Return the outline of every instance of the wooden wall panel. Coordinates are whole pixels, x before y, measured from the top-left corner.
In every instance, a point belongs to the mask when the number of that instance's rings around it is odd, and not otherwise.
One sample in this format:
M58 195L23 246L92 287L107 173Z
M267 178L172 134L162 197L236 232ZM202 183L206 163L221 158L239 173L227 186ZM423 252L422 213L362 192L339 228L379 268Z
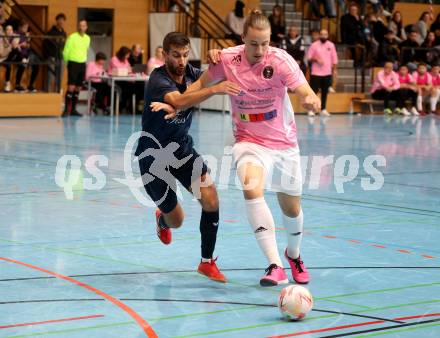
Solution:
M76 31L77 21L78 19L77 14L78 8L99 8L114 9L113 53L121 46L126 45L130 47L133 43L140 43L146 51L148 44L148 7L149 1L145 0L74 0L67 1L65 0L19 0L19 4L32 5L40 5L48 7L48 24L49 28L53 24L55 16L61 12L65 13L67 17L66 26L66 30L69 34Z
M61 95L56 93L21 94L13 93L2 93L0 96L0 117L12 117L35 116L61 116Z
M405 3L396 2L395 6L395 10L402 12L403 21L404 25L415 24L419 19L421 15L424 11L429 11L429 6L431 6L427 4ZM434 12L435 18L440 12L440 5L432 5Z

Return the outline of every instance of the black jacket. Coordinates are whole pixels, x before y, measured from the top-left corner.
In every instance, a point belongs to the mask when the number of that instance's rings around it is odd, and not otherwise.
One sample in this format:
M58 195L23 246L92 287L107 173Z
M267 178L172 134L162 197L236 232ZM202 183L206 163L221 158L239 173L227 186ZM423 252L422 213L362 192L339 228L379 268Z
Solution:
M358 20L353 16L348 13L341 17L341 37L342 43L351 45L358 44L365 44L365 39L363 30L364 28L361 19Z
M55 25L45 34L49 36L56 37L56 39L45 39L43 45L44 50L44 54L46 58L53 57L57 59L62 59L62 53L67 35L63 28L61 31L60 31Z

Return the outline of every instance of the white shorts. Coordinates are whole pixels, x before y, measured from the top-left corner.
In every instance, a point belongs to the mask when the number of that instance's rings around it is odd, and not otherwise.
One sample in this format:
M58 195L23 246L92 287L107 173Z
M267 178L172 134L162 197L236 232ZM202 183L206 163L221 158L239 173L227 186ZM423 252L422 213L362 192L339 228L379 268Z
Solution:
M235 165L238 170L242 164L251 163L264 169L266 178L265 185L266 189L277 192L281 192L291 196L300 196L302 193L302 175L299 148L297 147L280 150L271 149L254 143L246 142L239 142L234 145L232 149Z

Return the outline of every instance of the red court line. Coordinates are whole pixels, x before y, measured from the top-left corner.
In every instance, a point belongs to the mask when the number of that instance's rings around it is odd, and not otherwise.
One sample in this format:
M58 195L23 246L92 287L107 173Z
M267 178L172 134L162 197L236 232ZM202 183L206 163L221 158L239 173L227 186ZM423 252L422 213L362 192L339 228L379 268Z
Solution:
M429 259L434 259L435 257L428 255L422 255L422 257Z
M268 338L284 338L297 336L316 333L339 330L356 327L363 326L385 323L385 320L377 320L379 321L364 322L355 324L351 324L326 328L300 332L289 334L274 336ZM431 314L427 314L411 316L395 318L392 320L402 320L422 318L440 316L440 313L433 313Z
M411 252L407 250L402 249L398 249L400 250L396 250L401 253L410 254Z
M75 321L80 320L97 318L104 317L104 315L93 315L89 316L75 317L59 319L43 321L15 324L0 326L0 329L4 329L17 327L30 326L45 324L55 323L71 321Z
M90 291L102 297L108 301L112 303L121 309L133 318L143 330L148 337L153 338L157 338L158 336L149 324L137 313L127 305L123 303L119 300L94 287L79 281L73 278L62 275L39 267L15 260L3 257L0 257L0 261L1 260L23 266L45 273L67 281Z
M309 334L325 332L350 328L362 326L364 326L378 324L386 322L382 320L378 320L378 321L365 322L361 323L353 324L346 325L319 329L307 331L299 332L295 333L268 337L271 338L280 338L291 337Z
M422 318L431 317L440 316L440 313L431 313L433 314L428 314L412 316L404 317L394 318L394 320L404 320L413 319Z

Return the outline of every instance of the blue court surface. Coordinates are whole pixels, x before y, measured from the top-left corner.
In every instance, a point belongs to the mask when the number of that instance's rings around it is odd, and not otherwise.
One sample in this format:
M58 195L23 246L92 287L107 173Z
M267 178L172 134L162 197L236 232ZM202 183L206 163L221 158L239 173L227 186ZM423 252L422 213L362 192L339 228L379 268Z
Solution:
M327 120L296 116L304 170L303 208L305 217L305 234L302 246L302 256L311 273L312 280L307 287L314 296L314 309L302 322L283 321L276 306L280 287L262 289L258 282L267 264L257 245L245 215L242 193L235 184L235 170L229 167L230 157L225 147L232 143L230 117L219 113L203 112L195 115L191 131L198 151L218 161L212 165L220 196L221 220L216 251L219 266L230 280L227 284L214 283L195 272L200 259L199 204L183 191L181 201L187 214L183 227L173 232L173 243L166 247L156 238L153 206L144 206L136 197L136 191L145 197L143 189L131 189L125 183L127 167L139 176L137 164L128 157L124 165L124 149L130 136L140 129L140 117L122 116L118 118L96 117L77 119L1 119L0 129L0 337L250 337L440 337L440 117L411 118L349 115L334 116ZM275 216L280 253L287 243L275 194L268 191L266 199ZM64 173L62 155L70 155L69 167L74 161L78 167ZM327 156L332 156L316 177L316 164ZM220 180L222 164L227 175ZM387 162L371 161L372 155ZM93 155L103 155L99 164Z

